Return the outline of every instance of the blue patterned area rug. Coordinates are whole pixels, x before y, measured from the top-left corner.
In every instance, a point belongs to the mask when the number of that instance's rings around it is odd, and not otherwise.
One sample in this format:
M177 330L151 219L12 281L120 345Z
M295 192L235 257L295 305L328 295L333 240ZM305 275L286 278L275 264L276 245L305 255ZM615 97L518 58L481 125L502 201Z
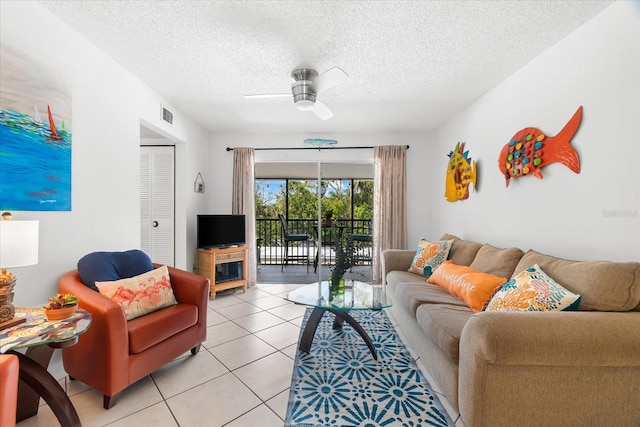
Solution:
M367 332L371 338L378 354L378 360L373 359L368 347L355 330L345 323L341 331L332 330L334 315L326 311L319 325L309 354L297 352L292 377L285 427L332 426L357 426L378 427L405 426L410 427L431 426L446 427L454 425L451 419L403 344L384 311L354 310L349 313ZM302 325L301 335L311 312L310 307L306 312Z

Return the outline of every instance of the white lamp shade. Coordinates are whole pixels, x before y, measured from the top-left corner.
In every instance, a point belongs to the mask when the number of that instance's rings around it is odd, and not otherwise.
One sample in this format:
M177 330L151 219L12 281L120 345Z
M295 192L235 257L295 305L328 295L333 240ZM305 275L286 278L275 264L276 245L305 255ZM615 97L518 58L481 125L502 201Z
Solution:
M23 221L18 221L12 220L4 221L0 220L0 268L9 268L33 265L38 263L39 223L37 220Z

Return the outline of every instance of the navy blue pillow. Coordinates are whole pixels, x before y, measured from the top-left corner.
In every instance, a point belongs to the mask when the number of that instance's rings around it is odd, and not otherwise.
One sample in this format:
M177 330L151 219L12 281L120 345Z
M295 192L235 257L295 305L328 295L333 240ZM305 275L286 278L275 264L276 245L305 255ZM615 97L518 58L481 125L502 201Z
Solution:
M151 259L143 252L139 250L130 250L123 252L95 252L86 255L79 260L77 266L79 275L84 285L98 292L95 281L113 281L125 278L130 278L145 273L154 269Z

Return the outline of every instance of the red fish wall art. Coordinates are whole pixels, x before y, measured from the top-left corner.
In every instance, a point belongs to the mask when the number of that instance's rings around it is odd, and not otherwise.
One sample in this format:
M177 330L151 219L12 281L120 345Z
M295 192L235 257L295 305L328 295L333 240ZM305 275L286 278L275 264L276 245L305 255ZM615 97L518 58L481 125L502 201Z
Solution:
M556 136L547 136L538 129L534 128L525 128L516 133L502 149L498 159L498 167L504 176L508 188L511 178L517 178L528 175L533 175L542 180L543 176L541 169L549 164L560 162L578 175L580 171L580 164L577 151L569 144L580 124L583 109L581 105L573 116Z

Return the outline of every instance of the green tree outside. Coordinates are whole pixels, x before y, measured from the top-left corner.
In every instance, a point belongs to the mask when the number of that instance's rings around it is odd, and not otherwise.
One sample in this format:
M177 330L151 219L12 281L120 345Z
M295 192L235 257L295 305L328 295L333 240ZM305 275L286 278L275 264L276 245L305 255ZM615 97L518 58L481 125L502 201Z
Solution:
M293 219L317 219L317 189L316 180L283 180L256 180L255 201L257 218L277 218L278 213L283 213L287 217ZM333 213L332 217L336 219L356 219L371 220L373 215L373 180L323 180L321 189L324 189L321 208L321 217L325 218L328 211ZM285 186L288 182L288 213L286 208L287 192ZM352 192L353 194L353 215L352 212Z

